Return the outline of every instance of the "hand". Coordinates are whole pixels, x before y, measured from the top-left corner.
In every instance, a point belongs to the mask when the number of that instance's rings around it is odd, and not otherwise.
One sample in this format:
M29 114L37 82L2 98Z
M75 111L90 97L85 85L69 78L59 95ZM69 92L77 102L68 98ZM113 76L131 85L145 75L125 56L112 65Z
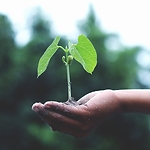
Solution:
M88 135L95 127L99 125L112 114L119 111L119 104L117 100L117 98L112 90L106 90L102 91L98 91L92 92L86 95L79 100L77 101L78 105L69 105L65 103L62 103L53 101L49 101L44 104L39 103L35 103L32 107L32 108L41 118L44 121L55 131L59 131L65 133L70 134L76 137L84 137Z

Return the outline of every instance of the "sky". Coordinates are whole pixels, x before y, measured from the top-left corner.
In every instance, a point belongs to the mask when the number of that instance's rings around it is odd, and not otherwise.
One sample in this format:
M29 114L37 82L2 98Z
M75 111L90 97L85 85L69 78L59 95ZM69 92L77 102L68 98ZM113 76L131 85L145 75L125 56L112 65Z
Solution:
M45 14L48 19L52 21L52 26L54 31L59 34L67 36L68 38L78 36L77 24L80 21L85 19L88 13L89 9L89 5L92 4L101 28L107 33L115 33L119 35L119 40L125 45L129 46L133 46L138 45L143 47L146 49L150 49L150 17L149 0L78 0L74 1L68 0L38 0L34 1L28 0L23 1L17 0L0 0L0 13L6 14L10 19L14 27L17 34L15 39L21 44L25 44L29 39L29 35L28 24L29 18L33 15L35 8L40 7Z

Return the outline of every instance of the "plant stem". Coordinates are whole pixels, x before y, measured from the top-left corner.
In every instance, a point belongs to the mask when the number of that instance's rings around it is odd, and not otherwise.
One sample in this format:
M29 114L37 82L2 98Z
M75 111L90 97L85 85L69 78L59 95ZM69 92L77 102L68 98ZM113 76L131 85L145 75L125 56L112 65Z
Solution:
M66 65L67 77L68 91L68 100L71 99L72 95L71 97L71 86L70 75L70 71L69 64L67 62ZM66 60L68 57L68 51L66 51Z
M68 90L68 101L71 97L71 86L70 75L69 64L67 62L66 67L67 72L67 76Z

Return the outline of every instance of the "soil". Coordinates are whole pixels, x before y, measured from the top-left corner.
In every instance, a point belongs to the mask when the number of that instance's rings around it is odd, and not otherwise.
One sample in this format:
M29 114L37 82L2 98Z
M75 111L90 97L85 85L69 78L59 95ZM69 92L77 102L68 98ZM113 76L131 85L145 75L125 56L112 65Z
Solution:
M65 104L70 105L79 106L78 102L76 100L75 101L73 97L72 97L66 101Z

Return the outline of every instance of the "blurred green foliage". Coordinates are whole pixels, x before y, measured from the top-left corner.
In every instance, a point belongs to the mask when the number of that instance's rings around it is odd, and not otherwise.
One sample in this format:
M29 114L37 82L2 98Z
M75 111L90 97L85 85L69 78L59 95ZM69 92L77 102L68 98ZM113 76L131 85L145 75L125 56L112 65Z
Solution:
M71 136L56 132L53 132L31 109L32 103L39 101L44 102L48 100L66 101L67 95L66 75L64 66L61 61L62 53L56 53L54 58L52 59L47 72L38 79L36 77L36 71L38 60L48 46L54 38L54 34L51 30L50 22L47 21L42 14L38 12L36 15L31 17L31 22L30 26L31 34L31 39L25 46L19 47L14 40L15 36L10 20L4 15L0 14L0 116L1 120L0 127L0 149L5 150L47 150L51 149L60 150L84 150L97 150L101 149L106 150L125 150L127 149L146 150L150 149L150 145L149 116L140 114L122 114L111 117L94 131L87 137L83 139L77 139ZM138 78L137 74L140 67L136 60L137 56L142 49L139 47L131 47L131 48L123 46L118 50L114 51L107 45L108 41L111 37L115 41L117 37L113 34L108 34L102 31L102 30L97 22L93 9L90 9L89 13L86 19L80 22L79 28L80 32L86 35L92 42L98 53L98 64L92 76L86 73L79 64L74 61L71 68L72 92L75 99L78 99L85 94L92 91L111 88L111 89L134 88L146 88ZM66 45L66 42L62 36L60 45Z

